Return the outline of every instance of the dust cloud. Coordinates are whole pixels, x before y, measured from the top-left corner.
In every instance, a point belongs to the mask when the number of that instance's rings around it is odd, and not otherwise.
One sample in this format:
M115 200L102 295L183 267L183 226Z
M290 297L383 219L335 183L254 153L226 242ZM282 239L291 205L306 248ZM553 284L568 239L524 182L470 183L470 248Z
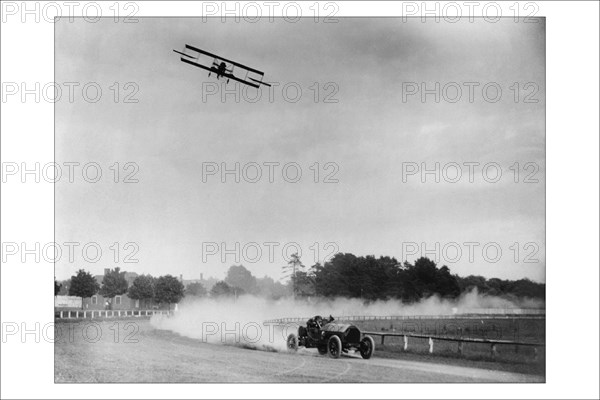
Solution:
M153 316L150 322L154 328L171 331L184 336L215 344L225 344L258 349L277 351L285 350L285 339L288 334L296 331L298 323L270 323L265 321L287 318L308 318L315 315L326 317L330 315L339 320L354 316L423 316L465 314L472 313L527 313L527 309L544 309L544 302L530 299L521 299L512 301L502 298L478 294L475 289L453 300L444 299L434 296L413 304L404 304L397 300L366 302L360 299L337 298L333 299L297 299L285 298L278 300L272 300L250 295L245 295L238 298L201 298L193 300L187 299L181 303L173 316Z

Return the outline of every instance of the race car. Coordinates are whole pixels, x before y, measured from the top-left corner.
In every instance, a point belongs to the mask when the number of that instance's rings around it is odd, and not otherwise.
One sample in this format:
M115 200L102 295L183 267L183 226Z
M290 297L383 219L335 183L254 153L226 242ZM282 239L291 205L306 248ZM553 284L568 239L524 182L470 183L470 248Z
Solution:
M293 352L297 351L299 347L312 348L317 348L320 355L328 354L332 358L339 358L342 353L347 353L352 350L361 354L362 358L368 359L373 355L375 347L374 340L369 336L362 337L360 330L355 325L347 324L335 323L334 318L330 316L328 320L324 321L321 316L316 316L308 320L306 326L300 326L298 329L298 334L291 333L287 339L287 346L288 350Z

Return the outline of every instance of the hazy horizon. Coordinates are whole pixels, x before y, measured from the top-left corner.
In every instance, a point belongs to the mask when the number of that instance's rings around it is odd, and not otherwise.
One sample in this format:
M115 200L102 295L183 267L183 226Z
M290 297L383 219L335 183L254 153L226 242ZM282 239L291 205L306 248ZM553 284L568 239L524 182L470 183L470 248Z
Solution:
M56 162L99 163L104 174L96 184L77 178L73 184L62 179L56 186L56 243L79 242L74 263L62 258L56 265L56 279L67 279L81 267L95 274L116 266L127 271L196 279L201 275L223 279L230 265L242 264L256 276L280 279L284 244L298 243L307 268L334 252L393 257L411 262L423 255L459 274L545 282L545 23L514 23L511 17L494 24L483 20L433 23L391 18L340 18L338 23L315 23L309 17L294 24L279 20L254 23L195 18L140 18L137 24L114 23L110 17L95 23L59 21L55 27L55 81L82 83L96 82L102 89L101 101L56 102ZM259 101L253 102L255 88L237 90L233 81L226 86L230 92L221 100L222 81L207 76L207 72L181 62L172 49L182 50L187 43L265 72L265 81L275 83L271 93L265 88ZM425 83L428 89L454 82L462 88L463 98L454 103L427 94L424 103L417 94L403 100L406 82ZM461 166L463 177L457 184L444 179L436 183L433 175L403 175L408 167L433 168L439 162L441 173L454 176L453 165ZM502 178L495 184L482 179L482 167L490 162L502 166ZM94 263L82 258L80 248L91 241L101 246L103 256ZM482 101L482 86L492 81L503 89L499 102ZM233 175L202 175L222 162L229 170L239 163L241 180L235 184ZM280 171L285 163L297 163L303 174L294 184L294 167L284 177ZM466 100L469 82L478 82L473 103ZM467 178L468 165L476 165L472 184ZM227 254L239 242L239 260ZM119 162L119 183L114 183L114 162ZM274 182L268 182L268 165L274 165ZM262 177L252 184L257 164L261 167ZM133 253L139 263L126 263L124 257ZM122 183L130 172L139 183ZM518 82L519 102L514 101L514 82ZM523 102L530 93L537 103ZM496 243L503 253L496 261ZM138 103L124 103L127 95ZM303 92L294 103L297 87ZM119 255L110 247L118 242ZM115 82L120 99L115 103ZM537 90L525 86L535 82ZM538 180L527 184L527 176ZM457 247L463 253L457 261Z

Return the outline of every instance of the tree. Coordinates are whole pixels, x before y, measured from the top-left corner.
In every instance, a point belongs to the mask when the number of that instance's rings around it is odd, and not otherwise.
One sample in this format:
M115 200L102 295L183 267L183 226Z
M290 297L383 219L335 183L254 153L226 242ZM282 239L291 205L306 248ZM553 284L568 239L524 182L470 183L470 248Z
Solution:
M185 290L186 296L203 297L205 297L208 293L205 287L199 282L195 282L188 285Z
M54 295L57 296L59 294L62 287L62 284L59 284L56 280L56 278L55 277L54 284Z
M476 288L479 293L485 293L488 291L487 280L482 276L469 275L469 276L463 278L459 278L458 282L460 287L460 292L467 292Z
M316 282L316 290L319 296L330 297L335 297L339 296L346 297L358 297L360 293L359 277L355 276L358 262L357 257L349 253L338 253L322 266L319 263L313 266ZM356 290L358 290L358 295L355 294Z
M225 281L228 285L237 288L241 289L245 292L250 293L256 293L257 289L257 284L256 279L249 270L242 265L237 266L231 266L228 271Z
M104 276L100 293L103 297L111 299L110 300L111 309L113 304L112 300L115 296L122 295L127 293L128 287L128 283L125 277L125 272L121 272L119 267L117 267L113 270L111 270Z
M176 278L170 275L166 275L158 278L156 282L155 289L155 300L160 303L167 303L169 306L169 311L172 303L178 303L184 296L184 287L183 283Z
M455 298L460 295L460 288L456 276L450 274L450 269L444 265L438 271L436 281L436 291L441 297Z
M279 299L290 295L289 286L284 285L280 282L275 282L271 277L265 276L262 278L257 278L257 290L262 296L273 299Z
M94 277L88 272L81 269L77 273L77 275L71 277L71 283L69 289L69 295L73 296L82 297L82 310L83 308L83 298L91 297L98 293L100 286Z
M292 287L292 296L295 297L296 291L295 283L293 277L295 277L298 271L302 271L305 267L302 263L297 253L295 253L290 256L290 260L287 265L283 266L282 269L285 274L284 278L289 277L293 279L291 279Z
M66 279L68 280L58 281L58 282L60 286L60 291L59 289L58 295L67 296L69 295L69 290L71 283L70 279Z
M226 282L222 281L218 281L212 288L210 292L211 296L215 298L234 295L233 294L233 290Z
M295 292L294 294L295 296L304 297L315 296L315 279L313 275L304 271L298 271L291 277L292 287Z
M141 275L136 277L128 291L128 296L133 299L139 300L144 302L145 309L147 306L147 302L153 299L155 290L156 279L149 275Z

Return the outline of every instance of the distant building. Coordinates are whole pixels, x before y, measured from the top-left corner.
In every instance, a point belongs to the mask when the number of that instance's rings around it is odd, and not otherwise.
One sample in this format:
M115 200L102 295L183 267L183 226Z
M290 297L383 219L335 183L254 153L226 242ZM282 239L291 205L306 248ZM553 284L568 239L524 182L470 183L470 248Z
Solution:
M140 309L140 302L141 301L129 298L126 294L115 296L111 304L111 299L106 298L99 294L83 299L83 309L96 310L104 310L108 309L115 310L125 310ZM122 271L129 287L132 285L135 278L139 276L137 273L133 272ZM94 277L101 286L105 275L110 272L110 268L104 268L104 275L95 275Z
M83 299L83 310L131 310L140 309L140 300L131 299L126 293L119 296L115 296L112 300L101 295L97 294L91 297L87 297ZM134 280L140 275L135 272L122 271L124 273L128 286L132 285ZM104 268L104 275L95 275L94 278L101 287L104 280L104 276L110 272L110 268ZM154 308L154 302L152 302L152 306L141 304L147 308Z
M193 283L201 283L204 288L208 291L210 291L214 285L215 285L218 280L214 278L210 277L208 279L204 279L202 272L199 279L183 279L183 275L180 275L180 279L182 283L183 283L185 287Z
M70 284L70 280L66 280L58 283L63 283L59 296L55 296L55 310L74 310L78 309L91 310L130 310L161 309L169 307L166 304L161 306L153 300L141 300L132 299L126 294L115 296L111 303L109 298L106 298L99 294L77 301L78 298L71 298L68 294L68 287ZM211 277L207 280L202 279L202 273L200 279L184 280L182 275L180 275L180 281L186 286L190 283L201 282L208 292L217 281ZM139 274L135 272L122 271L129 287L131 286ZM103 275L95 275L94 277L101 287L105 275L111 270L105 267Z

